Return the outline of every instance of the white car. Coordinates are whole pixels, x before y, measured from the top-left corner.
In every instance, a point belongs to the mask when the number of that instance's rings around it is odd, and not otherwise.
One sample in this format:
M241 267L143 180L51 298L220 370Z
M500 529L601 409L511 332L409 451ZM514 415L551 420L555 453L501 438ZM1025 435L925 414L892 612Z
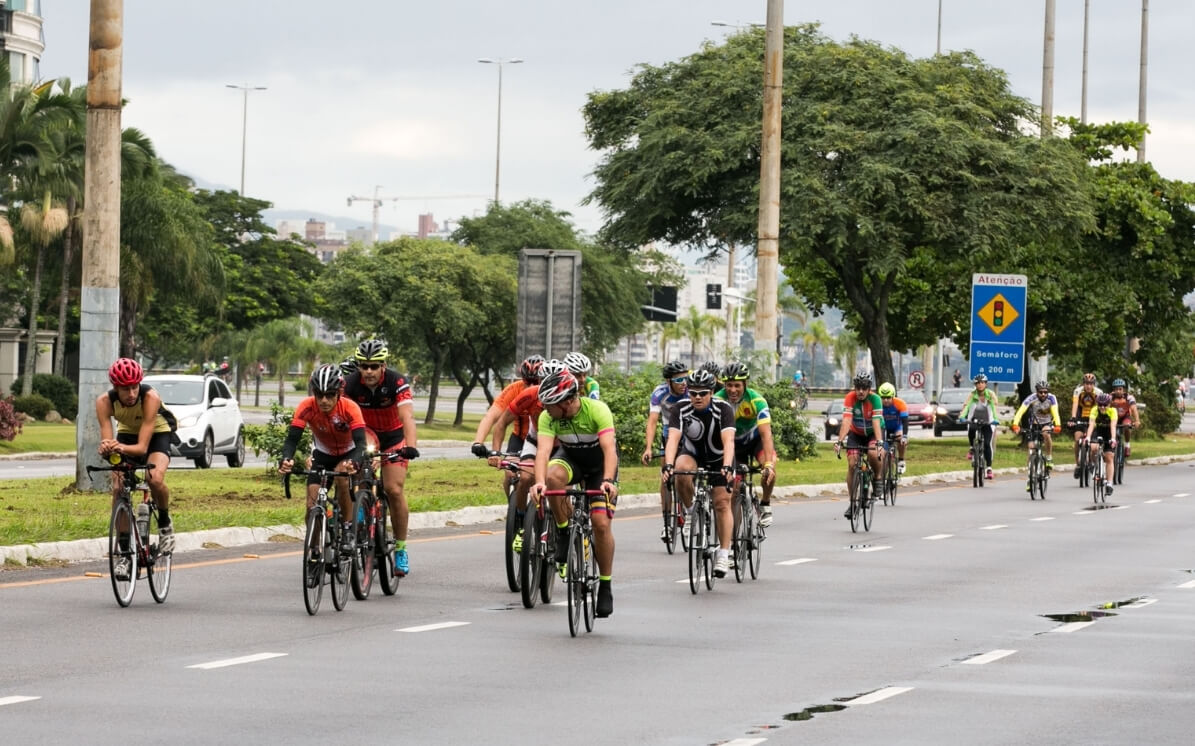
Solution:
M178 420L177 440L172 446L172 454L193 460L197 468L210 468L216 454L224 454L230 467L241 467L245 459L245 447L243 435L244 422L237 400L233 397L224 381L213 375L155 375L145 377L144 382L158 392L165 406Z

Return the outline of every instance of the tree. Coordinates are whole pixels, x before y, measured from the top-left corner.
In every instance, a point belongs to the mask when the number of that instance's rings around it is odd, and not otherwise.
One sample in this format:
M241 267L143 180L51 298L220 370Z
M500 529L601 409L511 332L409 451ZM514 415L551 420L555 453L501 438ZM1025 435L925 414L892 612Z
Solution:
M689 340L690 344L690 360L694 369L700 365L697 356L698 347L703 346L706 341L712 341L716 334L717 330L725 328L725 320L712 315L699 312L695 306L690 306L686 315L680 316L675 324L676 329L681 338Z
M309 323L298 318L274 319L251 331L244 340L245 359L268 361L278 377L278 405L283 407L286 385L286 376L292 366L301 362L307 363L309 368L316 357L327 350L326 346L311 337L312 328Z
M1033 257L1024 246L1071 246L1092 223L1082 161L1067 144L1022 133L1021 126L1037 117L1032 105L1011 93L1006 76L965 51L920 60L867 41L833 42L810 25L785 29L782 200L780 251L786 277L811 308L843 308L847 324L868 344L880 378L892 378L890 348L909 349L952 331L956 317L966 317L966 290L973 267L995 272ZM757 228L763 34L743 33L662 67L641 66L627 90L592 93L583 110L591 146L603 152L591 198L610 215L600 236L619 247L658 240L707 246L724 242L751 244Z
M816 362L818 347L825 349L829 347L834 343L834 339L831 335L822 319L817 319L802 331L793 334L799 334L800 340L810 351L810 370L808 378L810 385L815 385Z
M834 339L832 345L832 353L835 366L844 373L845 380L849 386L855 372L854 367L862 347L856 334L852 331L844 329Z

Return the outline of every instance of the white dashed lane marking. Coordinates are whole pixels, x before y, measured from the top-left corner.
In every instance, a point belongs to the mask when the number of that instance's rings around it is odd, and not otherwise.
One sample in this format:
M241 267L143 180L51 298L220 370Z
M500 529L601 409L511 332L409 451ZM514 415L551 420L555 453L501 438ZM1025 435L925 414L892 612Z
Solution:
M896 687L895 686L881 689L844 702L844 704L853 706L871 704L879 702L889 698L912 690L912 687Z
M1190 493L1184 493L1176 493L1172 496L1178 498L1185 497L1189 496Z
M790 566L817 561L817 558L796 558L798 559L787 560L774 563L779 566Z
M946 539L947 538L951 538L954 534L936 534L933 535L922 537L924 541L925 540L930 540L930 541Z
M1195 588L1195 580L1191 580L1183 583L1177 587L1185 589Z
M1093 515L1095 511L1087 510L1073 511L1073 515L1085 516L1086 515Z
M878 546L862 547L855 550L855 551L864 553L871 552L876 552L881 551L888 550L892 548L891 546L882 545Z
M450 628L469 625L471 622L465 622L454 621L423 625L397 629L394 631L403 632L424 632Z
M980 530L996 530L1001 529L1009 527L1004 524L994 524L991 525L980 527Z
M1055 520L1054 516L1042 516L1029 519L1031 521L1037 522Z
M762 743L766 742L767 738L740 738L724 742L722 742L724 746L757 746Z
M208 670L242 664L256 662L289 655L285 653L260 653L240 657L221 660L187 666L187 668Z
M1051 632L1058 633L1072 633L1096 623L1093 621L1085 621L1083 622L1079 622L1065 623L1051 630Z
M42 697L36 696L9 696L0 698L0 706L15 704L24 702L37 700Z
M1160 499L1152 499L1144 501L1145 504L1154 504L1162 502L1162 500Z
M987 653L975 656L961 662L964 664L973 665L983 665L1000 659L1016 653L1018 651L1012 650L997 649Z

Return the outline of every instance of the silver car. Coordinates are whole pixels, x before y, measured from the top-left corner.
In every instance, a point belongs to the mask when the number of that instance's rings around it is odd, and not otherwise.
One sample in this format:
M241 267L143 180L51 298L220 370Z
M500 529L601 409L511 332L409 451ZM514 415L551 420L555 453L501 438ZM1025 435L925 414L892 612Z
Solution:
M246 459L243 432L244 421L237 400L233 397L224 381L213 375L155 375L145 377L144 382L158 392L164 405L178 420L177 438L172 447L172 454L193 460L197 468L210 468L216 454L224 455L230 467L241 467Z

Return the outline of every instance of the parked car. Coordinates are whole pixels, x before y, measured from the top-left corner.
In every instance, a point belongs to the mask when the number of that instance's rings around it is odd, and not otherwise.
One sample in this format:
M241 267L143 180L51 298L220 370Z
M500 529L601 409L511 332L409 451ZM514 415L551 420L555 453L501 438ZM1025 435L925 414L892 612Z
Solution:
M949 388L943 390L936 404L935 418L933 428L935 437L940 437L945 430L966 430L966 425L959 420L963 406L972 389L968 388Z
M908 410L908 423L910 427L919 426L925 429L933 427L935 417L936 407L930 403L920 389L904 389L897 392L898 397L906 403Z
M216 375L156 375L145 377L144 382L158 392L164 404L178 420L177 438L172 448L172 455L191 459L197 468L210 468L216 454L224 455L230 467L241 467L245 459L245 447L243 435L244 422L237 400L233 397L224 381Z
M827 441L834 439L837 435L842 421L843 403L840 398L831 402L823 412L824 420L824 436Z

